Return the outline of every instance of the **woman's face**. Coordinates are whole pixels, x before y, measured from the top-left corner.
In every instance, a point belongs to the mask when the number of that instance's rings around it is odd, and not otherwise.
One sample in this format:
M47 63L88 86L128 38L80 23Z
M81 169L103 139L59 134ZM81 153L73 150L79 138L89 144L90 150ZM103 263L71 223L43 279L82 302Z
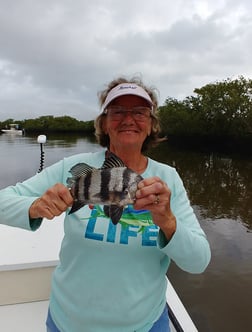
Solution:
M141 151L142 145L146 138L151 132L151 124L150 107L147 101L140 97L132 95L125 95L117 98L111 102L107 109L107 114L104 120L103 127L104 132L109 135L110 139L110 150L114 151L121 148L125 149L132 148L137 148ZM133 116L131 112L136 113Z

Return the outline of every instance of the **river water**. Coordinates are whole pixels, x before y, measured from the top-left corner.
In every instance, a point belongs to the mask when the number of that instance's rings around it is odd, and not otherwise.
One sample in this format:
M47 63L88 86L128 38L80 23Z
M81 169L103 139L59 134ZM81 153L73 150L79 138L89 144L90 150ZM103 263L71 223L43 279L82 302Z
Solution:
M192 204L202 226L206 233L210 243L212 252L212 259L210 265L204 273L199 275L192 275L179 270L173 263L169 271L168 275L176 290L194 321L199 331L205 332L240 331L252 331L252 317L251 313L252 293L252 158L238 155L238 153L231 155L206 151L196 151L174 148L167 143L163 143L148 155L158 160L175 166L183 180ZM36 173L40 167L40 148L36 137L16 136L1 134L0 139L0 154L1 160L0 189L25 179ZM89 139L71 136L63 137L56 137L50 136L44 146L45 156L44 165L48 166L66 156L82 152L97 151L101 149L95 142Z

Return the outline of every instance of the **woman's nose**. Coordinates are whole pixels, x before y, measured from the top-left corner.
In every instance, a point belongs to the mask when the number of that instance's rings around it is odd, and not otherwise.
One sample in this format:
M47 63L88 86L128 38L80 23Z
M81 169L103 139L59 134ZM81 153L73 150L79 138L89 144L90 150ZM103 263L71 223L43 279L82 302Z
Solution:
M125 120L131 119L129 120L134 120L134 116L133 111L127 110L126 109L123 113L123 120L124 120L127 119Z

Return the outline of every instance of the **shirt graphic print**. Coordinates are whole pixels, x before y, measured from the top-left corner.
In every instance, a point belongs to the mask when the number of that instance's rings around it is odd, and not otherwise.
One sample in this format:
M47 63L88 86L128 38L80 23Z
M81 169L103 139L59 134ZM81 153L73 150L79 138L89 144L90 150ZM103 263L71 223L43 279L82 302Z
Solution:
M82 218L82 220L87 220L87 225L85 231L84 237L87 239L99 241L105 241L109 243L118 243L124 245L128 245L131 240L135 239L141 242L141 246L157 246L158 227L152 221L150 212L146 210L134 210L132 205L128 205L124 210L121 218L118 224L114 225L111 221L110 218L105 215L101 206L97 205L90 205L90 217L86 218ZM101 228L101 223L103 224Z

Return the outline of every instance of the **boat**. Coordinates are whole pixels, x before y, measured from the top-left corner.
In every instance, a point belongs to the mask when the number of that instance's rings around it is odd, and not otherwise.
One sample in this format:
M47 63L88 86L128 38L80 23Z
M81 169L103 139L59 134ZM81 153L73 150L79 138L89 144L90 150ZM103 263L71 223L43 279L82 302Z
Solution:
M23 132L25 132L21 129L19 129L19 125L14 123L13 123L9 125L9 129L1 129L1 132L6 134L17 135L23 135Z

